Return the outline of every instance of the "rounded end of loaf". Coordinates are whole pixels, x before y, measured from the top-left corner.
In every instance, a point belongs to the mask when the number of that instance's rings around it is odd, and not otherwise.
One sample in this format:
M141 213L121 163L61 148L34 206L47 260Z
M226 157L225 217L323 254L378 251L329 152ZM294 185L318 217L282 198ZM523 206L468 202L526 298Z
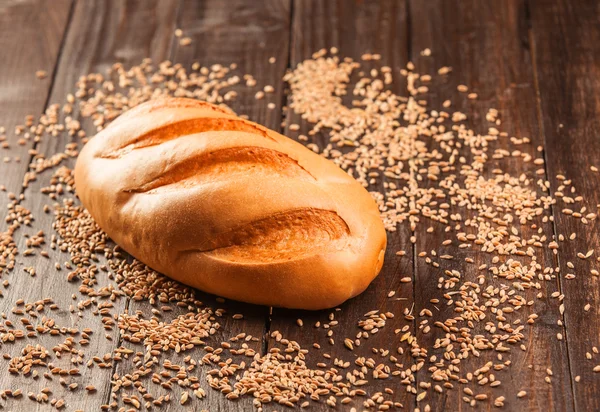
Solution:
M345 250L319 255L315 255L301 260L274 263L252 264L225 261L203 253L182 252L176 267L164 270L169 276L189 285L219 296L255 304L295 309L316 310L332 308L362 293L379 273L382 266L385 252L385 236L378 240L372 239L378 246L360 255Z

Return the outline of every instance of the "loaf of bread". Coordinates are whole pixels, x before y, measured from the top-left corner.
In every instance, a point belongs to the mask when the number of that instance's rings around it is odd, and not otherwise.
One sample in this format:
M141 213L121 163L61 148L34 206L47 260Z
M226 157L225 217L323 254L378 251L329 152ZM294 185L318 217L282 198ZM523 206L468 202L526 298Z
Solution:
M334 164L294 141L264 127L241 118L221 107L191 99L167 98L144 103L126 112L88 142L79 155L75 170L76 191L83 204L104 231L126 251L155 270L190 286L224 297L252 303L290 308L317 309L333 307L362 292L377 275L383 264L386 236L376 203L362 186Z

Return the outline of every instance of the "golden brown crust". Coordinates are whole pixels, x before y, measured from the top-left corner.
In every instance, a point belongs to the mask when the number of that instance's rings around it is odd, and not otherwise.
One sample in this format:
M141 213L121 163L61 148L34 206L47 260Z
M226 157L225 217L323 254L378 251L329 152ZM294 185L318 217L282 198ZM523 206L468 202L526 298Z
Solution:
M151 267L179 281L217 295L253 303L293 308L314 309L333 307L363 291L380 270L387 239L376 204L366 190L335 165L290 139L214 105L189 99L169 98L145 103L122 115L86 145L78 158L75 173L77 193L86 208L111 238L131 254Z

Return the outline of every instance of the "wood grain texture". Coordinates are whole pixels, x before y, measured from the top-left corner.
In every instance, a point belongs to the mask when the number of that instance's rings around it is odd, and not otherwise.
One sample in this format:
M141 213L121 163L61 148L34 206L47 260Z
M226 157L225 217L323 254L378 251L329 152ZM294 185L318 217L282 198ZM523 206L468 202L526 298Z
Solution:
M69 261L69 255L49 248L49 236L55 232L52 228L52 213L43 213L44 205L52 206L54 201L39 192L42 187L48 186L51 171L46 171L24 191L25 199L21 203L31 211L35 219L35 231L26 228L25 233L34 233L41 229L47 234L45 249L49 252L49 258L44 258L39 255L20 257L12 276L11 286L4 295L1 311L8 312L18 298L22 298L29 302L49 297L58 305L59 310L46 312L62 326L93 329L93 334L89 344L81 347L85 352L84 365L80 365L81 376L67 377L69 383L78 383L79 387L74 392L59 384L56 374L51 381L44 378L35 380L19 377L7 381L11 389L24 388L24 392L38 393L45 385L52 389L52 397L66 400L66 410L98 410L106 401L110 392L111 368L86 367L85 363L94 356L102 356L117 347L119 334L116 328L105 329L101 326L98 304L105 303L108 299L98 297L93 304L84 310L69 311L70 305L76 306L82 295L75 300L71 296L79 291L80 282L67 283L66 277L69 270L65 269L64 262ZM156 60L162 60L167 58L175 22L175 1L161 1L148 2L118 1L97 2L79 1L75 5L56 72L49 103L66 104L66 96L75 90L75 84L80 76L93 72L103 72L115 62L121 62L126 65L139 64L143 58L151 56ZM65 145L71 142L80 142L80 138L62 133L55 137L45 136L36 147L39 153L47 156L64 151ZM9 400L5 407L17 410L52 410L51 404L39 404L28 399ZM63 342L66 336L61 334L57 336L43 335L36 342L49 349ZM71 357L64 354L62 358L50 357L54 365L66 368L75 367L70 361ZM13 345L4 345L3 350L14 356L18 355L27 342L18 342ZM124 297L114 302L115 310L123 312L128 302ZM22 269L28 266L34 266L38 275L31 279ZM99 287L108 285L109 281L101 271L97 278ZM83 125L88 135L93 135L95 128L87 121ZM34 68L22 68L23 76L33 76ZM88 393L83 389L87 385L94 385L98 390L94 393ZM62 163L70 168L74 167L75 159L69 158ZM21 237L19 250L25 250L25 238ZM57 271L54 266L57 261L63 266L63 271ZM75 335L75 341L81 340L81 335ZM79 117L76 110L73 117ZM111 340L104 338L106 333Z
M248 0L237 0L225 2L214 0L199 2L192 0L182 0L177 25L183 33L181 38L190 37L190 45L180 45L177 38L174 43L174 49L171 59L189 70L196 61L206 68L216 64L227 66L233 63L237 64L235 71L241 77L245 74L251 74L257 81L256 87L247 87L243 81L238 85L228 89L237 92L237 98L225 103L237 113L275 130L280 130L281 116L280 104L283 98L283 78L288 62L288 41L290 34L290 0L271 0L263 2ZM222 328L206 342L215 349L223 342L242 333L255 338L245 343L259 354L264 349L264 334L269 308L230 301L217 302L214 296L198 291L198 298L213 308L224 309L225 316L216 318ZM214 366L202 366L194 371L207 395L206 399L189 401L189 407L198 410L203 409L215 411L253 410L252 397L246 396L234 402L226 399L224 395L210 388L206 381L206 372ZM178 403L182 390L176 385L171 392L156 385L150 385L150 392L157 397L171 393L174 400L161 410L179 410L183 407ZM183 358L191 354L194 359L199 359L207 353L204 349L200 348L182 354L168 352L160 360L169 360L175 364L184 365ZM148 314L152 306L146 302L132 301L129 306L130 313L139 310ZM162 315L161 320L167 321L187 312L186 308L175 307L173 311ZM266 85L274 86L274 92L266 94L264 99L256 100L254 95ZM131 362L123 362L117 369L117 373L133 370ZM233 358L235 362L251 362L251 358L236 354ZM243 314L243 319L231 319L233 314ZM271 101L278 107L270 110L267 106ZM233 348L238 348L242 342L232 344ZM268 63L271 57L275 58L275 63Z
M239 74L251 74L258 83L252 88L246 87L243 81L231 90L237 91L238 97L228 105L239 115L247 115L250 120L257 122L277 131L280 127L282 113L279 106L283 98L283 85L282 78L288 66L291 0L270 0L258 2L247 0L237 0L222 2L214 0L203 2L183 0L181 7L180 20L179 24L185 36L192 38L192 43L187 46L176 45L174 61L190 68L193 62L198 62L205 67L214 64L230 65L235 62ZM265 94L265 98L258 100L253 96L267 85L274 86L275 92ZM278 105L276 109L268 109L267 105L272 102ZM271 57L275 58L275 63L268 63Z
M598 219L585 226L580 220L564 214L562 210L568 208L578 211L587 206L588 212L597 213L600 202L599 174L590 170L591 166L600 165L600 143L599 138L600 120L600 32L597 27L600 16L600 5L595 1L570 2L566 1L530 1L532 34L531 35L537 79L537 86L540 104L540 124L545 140L545 154L552 193L556 192L561 182L555 177L559 174L573 180L574 192L568 187L563 191L571 197L582 196L583 200L567 204L559 199L555 209L555 233L569 238L572 232L578 235L574 241L559 242L559 265L563 273L574 273L577 278L570 280L562 279L562 291L564 295L566 335L570 358L563 358L562 362L570 362L573 377L580 377L582 381L574 383L575 410L584 411L600 410L600 375L593 372L593 368L600 363L600 355L593 352L593 346L600 347L600 277L592 275L590 271L599 268L597 247L600 241ZM580 252L586 254L589 249L594 249L594 254L585 261L575 256ZM574 270L568 268L567 262L573 262ZM588 303L592 307L586 312L583 307ZM586 359L586 353L592 354L592 359Z
M22 179L28 166L29 151L34 145L33 136L26 141L24 145L20 145L13 133L15 126L24 124L26 115L38 116L43 112L52 84L54 68L59 55L61 44L68 21L73 0L58 0L51 5L46 1L31 0L29 1L4 1L0 3L0 48L3 58L0 59L0 127L4 127L7 133L0 133L0 140L7 138L6 142L10 145L10 149L0 148L0 175L7 191L17 194L21 193ZM0 203L7 204L6 192L0 191ZM36 71L46 71L46 78L36 78Z
M360 368L353 363L359 357L372 358L376 364L382 363L394 370L405 370L415 366L406 343L400 343L400 335L393 332L406 326L414 333L414 323L402 316L405 309L410 310L413 299L413 283L401 283L400 278L412 276L412 248L409 240L411 233L409 227L403 226L393 233L389 233L384 267L379 275L364 293L332 310L313 312L274 309L271 317L270 330L280 332L284 338L298 342L302 348L308 349L307 364L315 369L317 363L324 362L332 368L334 359L350 363L350 367L340 373ZM364 53L381 53L381 62L362 62L361 69L366 71L386 65L396 68L404 67L408 61L406 9L404 1L367 1L363 2L331 1L294 1L291 47L290 67L294 67L322 48L338 47L340 57L350 57L359 62ZM363 408L362 402L377 392L383 392L386 387L393 390L393 394L386 394L385 399L401 403L405 408L413 405L415 397L408 395L398 376L377 380L370 379L370 385L363 387L368 393L364 398L357 396L350 404L337 406L342 409ZM374 310L393 313L395 317L386 321L386 325L366 339L361 339L362 344L351 351L344 346L344 340L348 338L354 341L358 333L363 331L358 326L358 319L364 319L364 314ZM301 133L306 135L312 126L289 108L286 112L285 136L296 139ZM326 133L318 133L308 138L322 150L328 143ZM328 329L313 327L318 321L323 325L330 322L330 315L339 323ZM311 408L322 410L327 408L325 395L318 404L312 403ZM393 91L403 95L403 82L399 79L393 86ZM269 348L279 347L274 338L269 338ZM329 343L328 331L333 331L334 345ZM406 257L399 257L394 254L401 250L407 251ZM387 357L373 351L389 349ZM301 125L298 131L289 130L291 124ZM349 92L344 101L348 104L352 96ZM396 295L391 298L387 297L389 291L395 291ZM313 343L319 343L322 349L313 349ZM304 322L302 328L296 323L299 318ZM349 87L350 91L357 79L353 79ZM398 346L404 350L402 355L397 352ZM394 362L389 360L390 355L398 359ZM324 355L330 355L331 360L326 359Z
M427 99L433 108L442 110L442 102L449 97L453 103L450 112L457 110L467 114L467 125L480 133L486 133L491 124L484 116L490 107L498 109L503 123L498 128L510 136L529 137L532 143L510 148L537 157L536 148L544 141L539 129L535 107L536 97L530 53L527 46L528 38L525 3L521 1L490 2L476 1L411 1L411 33L412 55L418 72L430 74L437 79L432 85ZM558 308L559 302L549 296L559 289L558 280L540 282L541 288L522 292L527 301L535 300L535 304L514 317L523 318L533 312L539 316L534 326L527 326L523 332L526 351L521 350L518 344L512 345L509 357L513 365L506 371L496 373L496 378L503 383L497 388L481 387L475 382L464 385L454 381L455 389L424 400L420 406L428 403L435 410L450 410L463 403L463 389L468 386L474 392L487 394L490 400L480 403L487 408L499 396L505 396L505 407L515 410L571 410L573 405L569 364L563 360L568 356L565 342L557 339L557 333L565 334L564 328L556 324L561 318ZM441 289L437 288L437 280L445 270L458 270L463 276L461 284L468 281L477 282L479 276L484 276L485 282L481 288L511 283L501 278L492 278L491 272L478 270L480 264L491 264L491 256L478 250L476 245L466 249L458 249L455 231L444 232L445 225L424 221L417 231L417 252L448 254L455 257L450 261L438 260L442 270L433 267L422 258L417 258L415 314L427 307L442 320L454 317L454 306L447 306ZM526 175L535 186L539 167L514 157L490 161L482 174L487 179L494 176L493 169L499 169L514 176ZM497 362L498 352L483 351L480 357L471 356L460 363L461 379L490 361ZM432 332L417 334L422 345L432 349L436 339L444 338L444 330L432 326ZM556 267L555 259L548 248L543 248L540 262L543 268ZM459 84L469 85L469 91L478 93L477 100L468 100L465 94L456 91ZM477 323L472 333L485 335L484 322L494 322L495 315L489 312L486 321ZM515 225L526 239L537 232L530 225ZM440 79L436 70L443 66L452 66L452 73ZM433 363L428 362L419 375L419 380L426 378ZM544 381L547 367L554 372L551 385ZM450 208L450 213L463 213L463 220L470 216L464 209ZM542 224L543 233L552 234L552 223ZM419 51L431 47L432 57L422 57ZM439 360L443 351L431 349L427 356L436 355ZM453 239L454 245L440 247L443 239ZM490 155L496 147L508 147L506 142L491 145ZM442 302L436 306L428 302L434 297ZM529 394L518 400L517 393L523 390ZM475 260L470 264L464 261L467 256ZM429 226L434 228L434 233L425 233ZM467 327L465 322L459 322L456 327ZM538 197L546 194L537 190ZM544 297L535 299L539 292ZM463 226L460 231L470 231Z
M52 85L54 69L59 57L62 44L68 25L72 5L70 1L58 1L51 5L43 1L5 1L0 4L0 47L3 57L0 61L0 126L5 127L7 133L0 133L10 146L10 150L0 149L0 170L1 184L5 185L7 192L0 191L0 202L5 206L8 202L7 191L19 195L22 191L23 178L29 164L30 156L29 152L35 145L33 136L22 145L18 144L14 132L15 126L24 124L26 115L37 117L43 113ZM9 275L1 273L2 279L11 283L4 287L0 299L0 312L9 314L16 300L21 297L29 302L32 295L28 293L30 279L24 277L21 264ZM30 379L11 376L8 372L8 362L3 358L0 362L1 373L0 390L15 389L30 384ZM2 344L2 352L18 356L25 343L16 341L13 345ZM47 77L40 79L35 76L37 70L45 70ZM0 231L6 230L6 223L3 218L0 222ZM31 401L28 407L34 410L35 406ZM5 156L10 158L10 162L4 163ZM18 233L22 233L27 229L20 229ZM2 320L3 330L6 322ZM14 36L18 33L19 41Z
M358 59L365 52L381 53L381 64L398 69L414 60L418 72L434 74L441 65L453 66L452 74L434 83L425 97L434 108L451 95L456 96L456 85L465 84L480 95L475 101L453 96L453 109L468 113L468 124L483 132L488 125L484 116L489 107L500 109L503 130L517 137L528 136L532 143L517 148L546 159L545 174L536 174L539 168L513 157L489 163L507 172L548 179L553 193L559 188L558 173L571 180L584 200L567 206L561 199L553 209L555 221L541 226L545 236L578 234L576 241L559 243L558 257L545 250L540 261L544 267L561 267L561 276L542 283L539 290L522 293L529 300L539 291L543 297L519 316L534 311L540 316L534 326L525 328L525 350L512 346L510 370L496 374L503 384L494 390L466 384L477 393L506 397L504 410L600 411L600 375L592 370L600 361L592 347L600 347L600 278L589 273L598 267L596 246L600 239L596 220L587 225L560 212L565 208L596 213L600 203L599 174L589 170L592 165L600 168L599 118L600 72L600 7L595 1L541 0L476 1L442 0L325 1L313 0L226 1L160 0L145 1L35 0L0 2L0 49L8 58L0 59L0 125L11 131L27 114L40 115L49 103L63 103L80 75L105 70L117 61L128 66L150 56L156 63L167 58L188 68L197 61L204 65L237 63L239 74L250 73L257 79L256 87L236 86L237 98L227 104L238 113L294 138L311 127L285 106L288 102L282 74L321 48L338 47L340 56ZM445 268L464 269L464 257L474 257L476 267L487 258L452 247L440 248L440 239L452 237L438 227L424 222L413 234L405 225L390 235L384 270L364 294L331 311L307 312L270 309L233 302L218 302L215 297L198 292L199 299L227 313L217 319L223 327L209 341L213 347L243 331L257 338L247 343L260 354L278 345L264 333L273 330L309 349L308 365L315 367L317 362L332 364L323 354L352 363L361 355L392 366L387 358L372 349L404 347L404 355L395 354L402 369L413 367L417 383L428 380L429 359L419 371L396 330L407 326L423 347L431 348L441 331L424 332L418 326L424 317L411 321L401 315L407 309L416 314L426 307L445 320L453 308L428 302L442 293L435 285L440 272L414 256L416 251L441 250L455 256ZM17 298L33 301L50 296L60 309L46 312L62 326L95 329L83 361L108 353L121 344L116 329L102 329L96 303L79 313L68 311L79 284L65 281L68 270L56 271L53 262L66 262L68 255L45 248L51 257L19 256L16 271L2 277L11 283L1 291L0 308L16 324L21 316L10 312ZM130 372L134 366L129 359L106 369L81 367L82 375L67 379L80 385L73 392L58 383L58 377L33 379L7 374L8 361L0 358L0 390L22 388L25 393L51 387L53 397L66 399L66 410L98 410L101 404L112 402L110 377ZM32 235L40 229L52 235L52 217L43 212L43 206L54 202L38 191L48 185L49 171L25 188L21 187L33 141L19 147L12 139L10 152L0 148L0 156L20 156L21 162L0 163L0 183L15 193L25 192L23 205L31 209L37 223L18 232ZM396 377L368 384L369 396L388 387L395 393L386 396L410 410L418 406L422 412L427 404L435 411L472 410L462 399L464 384L438 395L432 391L418 404ZM251 397L232 402L206 385L207 366L194 370L208 396L205 400L188 402L186 409L217 411L252 410ZM372 309L396 314L387 324L351 352L343 344L344 338L354 338L359 331L356 320ZM16 357L27 343L39 343L50 349L67 337L43 335L34 342L22 340L0 346L0 351ZM66 143L81 141L64 133L35 145L40 153L47 155L63 151ZM47 404L41 404L25 399L1 401L6 410L54 410ZM138 310L150 316L151 304L121 299L115 302L115 313ZM151 385L153 395L171 394L173 400L160 410L179 410L180 387L170 391ZM497 354L487 353L480 358L463 360L462 370L472 370ZM180 365L187 354L199 360L206 352L200 349L181 355L171 354L162 357ZM185 47L172 35L178 26L193 41ZM276 91L257 101L254 94L268 84ZM315 322L327 323L331 312L338 324L327 329L313 327ZM71 368L70 356L53 357L53 364ZM558 299L548 297L555 291L564 295L565 313L561 317ZM402 78L395 73L394 93L405 94ZM186 310L175 307L160 318L168 321ZM327 143L324 133L309 137L322 149ZM363 406L360 396L349 405L337 405L340 410ZM592 257L584 261L575 255L594 248ZM311 410L329 410L324 401L311 405ZM481 273L469 268L463 274L473 280ZM38 273L33 279L23 269L31 265ZM488 400L475 409L496 410ZM88 395L82 387L93 384L98 392ZM35 70L46 70L49 77L36 79ZM428 46L433 56L424 58L419 52ZM109 283L102 273L97 275L100 287ZM408 239L415 233L418 240L414 250ZM544 382L549 367L553 373L550 384ZM577 274L573 281L563 278L568 271ZM328 344L328 330L333 330L334 345ZM413 283L400 283L401 277L413 277ZM244 319L232 320L233 313L244 313ZM293 122L302 126L298 132L289 129ZM517 391L526 390L527 396L517 400ZM402 259L394 254L400 249L408 252ZM545 144L545 152L538 154L535 146ZM6 192L0 192L0 202L6 203ZM279 405L271 404L266 410L280 410ZM380 65L363 61L363 68ZM25 250L25 239L21 237L19 248ZM397 291L393 299L386 296L390 290ZM319 350L311 348L316 341L322 346ZM74 158L63 162L72 168ZM523 226L522 233L530 234L532 230ZM123 343L137 351L142 347ZM435 232L424 233L432 225Z

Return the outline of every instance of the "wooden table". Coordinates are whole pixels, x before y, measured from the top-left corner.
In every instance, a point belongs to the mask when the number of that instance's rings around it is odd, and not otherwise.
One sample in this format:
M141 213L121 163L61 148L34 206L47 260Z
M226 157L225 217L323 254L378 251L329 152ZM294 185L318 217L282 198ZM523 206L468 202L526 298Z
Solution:
M479 93L477 101L459 108L469 114L473 126L483 125L482 111L490 106L500 109L504 129L513 136L530 137L532 147L544 145L542 170L513 161L514 169L544 179L561 174L577 182L578 191L594 209L600 202L600 175L590 173L590 165L600 165L600 5L597 1L541 0L383 0L379 1L305 0L134 0L1 0L0 9L0 122L9 132L29 114L38 116L52 103L62 103L80 75L103 70L118 61L128 66L150 56L156 63L168 58L187 67L197 60L204 64L237 62L242 71L254 74L260 84L274 84L279 110L267 110L266 101L257 101L249 89L241 89L232 109L285 134L291 123L299 123L304 131L309 126L286 107L284 72L323 47L338 46L341 55L359 59L364 52L381 53L382 63L398 69L413 60L422 73L433 73L441 66L451 66L454 71L443 86L443 92L455 90L458 84L467 84ZM593 346L600 346L600 277L589 275L589 269L570 281L561 276L542 285L536 326L526 329L525 349L511 348L509 372L501 372L502 387L483 390L492 399L503 394L507 410L600 411L600 374L592 371L600 356L585 359ZM427 346L433 345L436 333L424 334L417 323L400 316L407 307L416 315L438 294L437 273L414 253L435 247L420 225L413 234L407 226L389 235L387 264L367 292L343 305L337 313L336 339L357 334L356 319L374 308L399 314L392 323L351 354L340 342L328 349L332 356L350 360L357 356L371 356L371 348L384 348L400 339L393 330L405 326ZM19 322L10 311L18 297L31 301L51 296L61 308L54 316L66 326L91 327L99 337L85 348L87 356L108 354L121 343L115 329L103 331L97 316L78 317L66 310L77 287L54 270L52 261L67 259L51 250L51 259L33 257L2 278L10 280L10 286L1 288L0 311ZM244 320L222 319L225 338L244 332L264 337L253 346L264 353L274 344L268 333L275 330L307 347L326 340L323 330L310 326L318 320L325 321L331 311L307 313L226 303L229 312L243 311ZM0 361L0 389L36 391L48 385L56 398L65 398L67 410L94 410L111 401L110 377L128 371L128 362L114 363L112 368L82 368L79 389L69 391L54 380L9 375L6 359ZM22 203L31 209L39 227L52 234L51 218L40 209L49 201L38 192L47 182L34 182L26 189L22 187L32 144L12 147L10 156L20 156L21 162L0 163L0 181L8 190L0 193L0 201L7 203L7 191L26 196ZM551 211L554 219L543 228L545 236L577 232L587 243L565 242L557 254L545 253L545 265L562 267L587 245L598 245L598 226L594 223L583 229L555 208ZM368 387L371 394L390 385L396 389L391 398L410 409L453 410L472 409L463 400L462 384L442 394L433 392L417 404L415 396L407 394L403 385L382 381ZM208 388L208 398L185 407L212 411L251 410L251 399L245 398L233 403ZM10 398L1 402L7 410L51 410L51 405ZM52 154L71 139L66 133L33 145L38 152ZM117 311L151 310L148 303L124 299L115 303ZM16 356L27 342L0 344L1 352ZM173 35L177 27L193 40L189 46L180 46ZM65 339L43 336L37 341L49 348ZM32 279L21 270L24 264L36 267L38 275ZM495 410L489 401L477 403L477 409ZM388 290L395 290L404 300L388 299ZM411 253L397 260L394 252L403 248ZM426 366L416 373L417 383L427 375ZM50 74L39 81L33 74L40 69ZM98 391L89 395L82 388L91 383ZM414 362L407 350L398 362ZM167 409L180 409L177 395ZM419 52L429 47L433 55L425 58ZM416 234L418 242L413 248L407 239ZM412 277L412 283L400 283L401 277ZM296 318L303 318L305 327L297 327ZM527 390L527 397L517 399L520 390ZM431 91L430 99L440 99L435 89ZM363 406L358 401L341 409ZM322 147L323 137L316 136L314 141ZM584 303L591 303L591 310L584 312ZM470 358L464 361L479 364L481 360ZM271 404L267 411L284 409ZM113 340L101 338L107 332Z

